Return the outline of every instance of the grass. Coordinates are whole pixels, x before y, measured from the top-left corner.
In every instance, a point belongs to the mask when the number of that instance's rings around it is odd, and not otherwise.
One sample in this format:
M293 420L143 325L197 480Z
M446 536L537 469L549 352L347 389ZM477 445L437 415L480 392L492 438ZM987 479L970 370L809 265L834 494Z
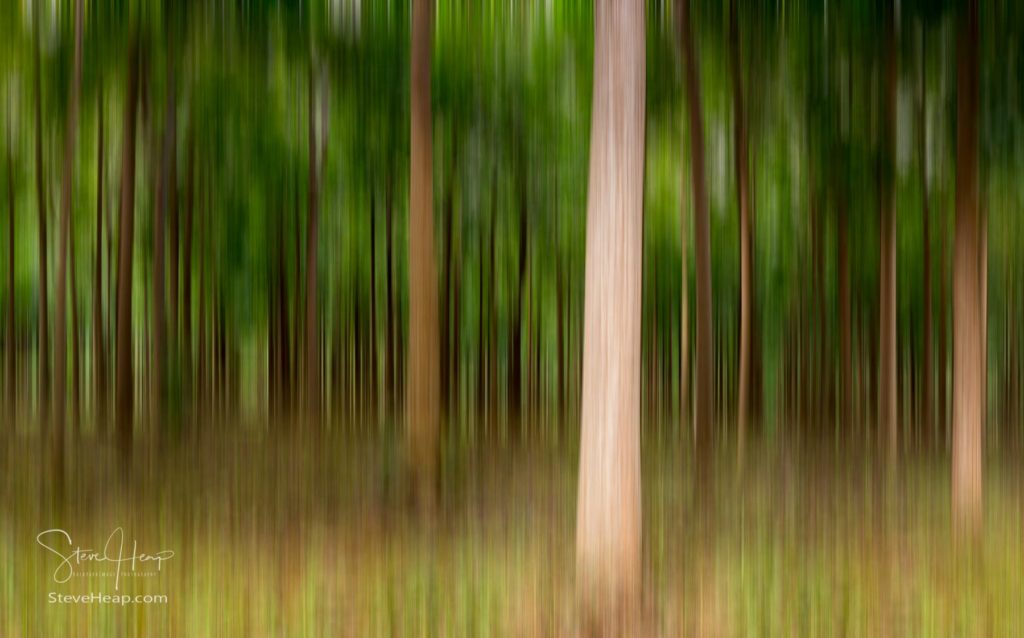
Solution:
M49 476L40 471L41 449L34 436L0 442L4 481L0 493L0 636L483 636L568 635L575 633L573 555L576 478L575 442L449 444L444 451L440 511L431 526L411 514L403 487L400 438L344 436L288 438L249 433L207 435L171 443L144 440L136 446L131 483L121 482L114 447L90 437L70 443L65 502L55 504ZM957 541L950 529L948 460L942 455L909 455L890 473L867 452L766 443L749 450L742 470L728 445L717 450L713 485L694 485L691 450L671 437L646 437L644 448L644 629L651 635L786 636L1013 636L1024 624L1024 483L1015 458L990 458L987 468L983 535L974 543ZM56 604L47 602L48 593L114 592L111 577L77 576L62 586L51 581L58 560L34 542L39 530L61 526L82 546L100 544L117 525L139 542L139 551L175 550L158 576L122 578L121 592L167 594L167 604Z

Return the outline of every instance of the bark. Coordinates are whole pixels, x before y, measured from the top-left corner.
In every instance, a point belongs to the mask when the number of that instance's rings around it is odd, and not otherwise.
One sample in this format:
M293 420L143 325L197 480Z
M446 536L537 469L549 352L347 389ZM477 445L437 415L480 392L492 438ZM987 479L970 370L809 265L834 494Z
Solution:
M980 529L982 510L982 490L983 364L981 270L981 235L978 206L978 0L966 0L965 14L961 21L957 49L956 221L955 225L953 303L954 322L953 357L953 400L952 509L957 526L961 531L976 532Z
M392 229L393 209L393 185L392 168L389 162L387 177L386 192L385 228L386 236L386 273L387 317L386 375L385 404L390 416L390 410L394 407L397 387L397 373L398 365L396 351L396 329L393 284L393 233Z
M878 416L881 433L887 437L889 458L893 459L897 453L898 439L897 372L896 238L894 204L895 125L896 111L896 46L893 19L890 15L886 28L886 61L881 163L879 167L880 201L879 364Z
M585 612L593 620L617 623L629 618L639 600L641 583L640 409L643 200L645 107L645 11L643 1L598 0L595 7L594 87L588 192L581 443L577 521L577 584Z
M96 425L101 434L107 430L107 383L106 340L104 326L103 260L104 246L103 236L105 171L103 98L101 89L97 103L98 121L96 233L93 280L93 365Z
M68 111L64 155L61 194L60 227L56 289L55 343L55 420L56 432L55 445L62 449L66 414L67 353L66 342L67 335L66 312L68 257L71 229L71 210L73 191L74 158L77 132L78 103L81 73L82 25L81 0L75 2L75 35L73 71L70 90L70 103Z
M152 362L151 405L153 421L159 428L163 421L166 390L166 369L168 326L166 260L166 239L167 211L175 202L172 194L176 189L176 169L176 109L174 61L173 53L168 51L166 72L168 87L160 174L158 182L153 234L152 333Z
M7 148L7 187L8 207L7 286L8 296L6 326L6 364L7 368L6 389L9 413L9 427L13 430L15 426L14 414L16 409L17 383L16 347L15 326L15 300L14 277L15 255L15 186L13 176L13 163L10 137L8 137Z
M699 66L690 15L690 0L680 0L680 34L684 49L684 72L690 141L695 243L697 299L696 356L695 428L698 441L703 444L710 440L713 418L713 381L712 301L710 247L710 228L704 152L704 139L699 72Z
M35 147L36 189L38 209L39 275L39 316L38 337L39 343L38 362L38 395L41 423L44 428L48 427L50 404L50 368L48 303L47 208L47 196L45 184L42 132L41 91L41 62L39 48L40 35L39 30L39 10L33 11L36 46L35 89Z
M750 416L751 385L754 381L751 374L752 306L752 260L751 205L749 193L748 136L743 94L743 85L741 71L740 48L736 0L730 0L730 66L733 97L734 119L734 142L739 218L740 248L740 340L738 382L737 417L740 445L742 446L746 433Z
M933 322L930 223L929 199L927 173L927 138L926 119L927 113L925 89L924 44L922 35L920 49L918 122L919 130L919 157L922 198L923 249L923 300L924 306L923 355L921 406L921 428L927 438L933 434L932 422L932 391L934 375L932 359L933 345Z
M182 366L186 400L191 402L193 393L192 374L193 349L192 334L192 261L195 184L195 123L193 122L188 133L187 152L185 210L183 228L181 262L181 350L183 357ZM283 227L277 236L284 238ZM283 249L280 242L275 242L276 245ZM288 340L288 332L283 337Z
M435 489L440 417L439 350L439 333L437 299L437 270L434 249L431 82L430 68L434 9L432 0L414 0L410 55L411 73L410 213L408 238L409 282L409 342L406 411L408 422L407 432L414 483L417 487L420 508L428 512L432 509Z
M118 242L116 332L116 418L122 454L127 458L131 445L134 403L133 388L132 331L132 279L134 220L136 129L136 110L138 99L139 68L137 35L133 35L133 39L129 49L127 90L125 96L124 125Z
M306 276L305 351L306 377L304 381L307 398L307 409L310 416L315 419L317 415L319 405L320 363L319 356L317 268L318 256L319 196L317 147L315 113L315 91L313 65L310 61L308 89L308 127L309 149L308 184L308 212L306 258Z
M376 200L371 180L370 224L370 337L368 345L369 350L370 408L370 419L376 419L378 404L378 352L377 317L376 270L377 266L376 251L376 210L375 206Z

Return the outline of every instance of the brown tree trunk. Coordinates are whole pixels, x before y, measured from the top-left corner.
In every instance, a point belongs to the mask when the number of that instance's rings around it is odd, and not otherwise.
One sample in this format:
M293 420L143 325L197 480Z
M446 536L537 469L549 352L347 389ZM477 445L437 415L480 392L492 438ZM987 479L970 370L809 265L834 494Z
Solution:
M39 341L38 364L39 383L38 396L41 423L44 428L48 427L50 406L50 364L48 302L47 214L47 196L45 184L42 132L41 89L41 64L39 48L40 37L39 28L39 9L33 11L36 46L35 111L35 138L36 184L38 211L39 273L39 316L38 337Z
M369 352L369 371L370 386L369 390L370 408L370 419L376 419L378 404L378 354L377 347L378 341L377 328L376 257L376 202L375 193L371 192L370 212L370 334L368 346ZM371 191L374 189L371 180Z
M15 255L15 186L13 176L13 164L10 135L9 133L7 144L7 185L8 209L7 292L6 343L6 365L7 369L6 390L8 405L9 428L13 430L16 422L15 417L17 394L16 340L15 331L15 300L14 277Z
M69 288L71 323L70 327L72 343L70 352L72 358L71 381L71 422L73 431L76 435L80 433L81 423L81 387L82 351L80 345L79 303L76 270L77 259L73 237L70 241L69 252L70 269L69 276ZM72 238L74 233L72 228Z
M454 197L455 180L454 175L457 168L457 133L452 134L451 166L447 175L442 215L444 227L443 250L443 281L440 291L440 381L441 419L448 418L450 405L452 384L451 379L451 333L452 329L451 314L451 295L453 287L452 272Z
M181 263L181 331L182 375L187 409L191 407L194 391L192 376L193 348L192 333L192 261L195 194L195 122L189 128L187 147L186 172L185 213L183 224ZM283 227L277 237L284 238ZM284 250L279 241L274 244ZM288 332L283 337L287 343Z
M526 292L526 273L529 255L529 231L526 174L524 167L523 147L517 148L517 179L519 191L518 219L519 223L518 250L518 273L516 297L512 318L513 324L508 357L510 366L509 373L509 387L508 408L513 421L518 421L522 405L523 383L522 365L523 317L524 299Z
M439 333L437 299L437 271L434 250L431 81L431 60L433 21L433 0L413 0L413 17L411 50L411 94L410 211L408 241L409 261L409 332L408 377L406 408L410 457L420 505L427 512L432 511L434 498L440 417L439 352Z
M983 364L981 270L981 235L978 206L978 34L978 0L966 0L965 14L962 18L957 49L957 107L956 222L955 226L953 310L954 314L953 393L952 505L954 519L960 529L973 533L980 529L982 510L982 434L984 405L982 371Z
M116 350L116 420L122 454L126 460L130 454L134 406L133 385L134 380L132 354L132 279L134 219L136 127L136 110L138 98L139 68L137 35L133 35L129 50L128 68L128 83L125 98L124 127L120 200L119 244L117 269Z
M923 291L924 315L923 338L923 358L921 404L921 429L925 436L930 438L933 432L932 423L932 391L934 376L932 359L933 343L933 326L931 252L929 199L927 173L927 115L925 85L924 46L922 36L920 49L918 122L919 130L919 158L922 195L923 253Z
M898 447L897 371L896 303L896 238L894 206L894 198L896 91L896 51L894 19L891 15L887 18L886 33L886 59L882 145L882 153L879 168L880 202L879 363L878 417L881 433L887 437L889 458L894 460Z
M740 330L737 413L737 418L740 447L744 443L750 415L751 374L752 274L752 239L748 171L747 132L746 115L744 110L743 87L741 71L739 33L736 0L730 0L730 69L733 97L734 119L734 145L739 217L740 249Z
M640 598L641 576L640 409L643 200L645 111L645 11L643 1L598 0L595 7L594 87L588 192L583 387L577 527L577 586L588 620L617 623L628 619Z
M309 161L308 172L308 211L306 261L306 327L304 336L306 349L305 357L306 371L305 382L308 415L315 420L319 409L320 369L318 319L318 294L317 285L318 241L319 209L318 204L319 189L318 182L318 167L315 113L315 93L313 65L310 61L308 89L309 93L308 110Z
M851 293L849 243L849 213L847 191L844 186L838 196L837 233L838 243L837 256L838 264L839 312L840 348L840 403L839 410L840 422L844 433L849 433L852 420L852 391L853 377L851 323Z
M696 418L695 429L699 442L706 443L710 441L713 424L713 381L712 301L710 247L710 228L704 154L704 140L699 68L691 21L690 0L680 0L680 28L684 51L684 74L690 138L695 245L697 302L696 355Z
M78 100L81 74L82 18L81 0L75 2L75 24L74 65L70 91L70 103L67 116L61 195L60 228L56 289L55 344L55 448L62 462L64 429L66 416L67 350L66 346L67 330L67 315L66 311L67 293L68 258L71 229L71 205L78 112Z
M386 240L386 275L387 317L386 394L385 403L388 414L395 407L396 399L398 366L396 348L397 337L396 333L395 310L393 286L393 233L392 229L393 209L393 185L392 168L389 162L387 171L385 224Z
M176 204L174 199L176 172L176 109L174 59L173 52L169 51L167 57L167 98L160 174L158 182L153 234L152 334L151 407L153 423L159 428L163 421L166 390L166 371L168 324L166 271L167 267L165 229L167 222L167 210Z
M104 326L103 260L104 244L103 238L105 174L103 97L101 88L97 101L98 124L96 234L93 281L93 364L96 426L99 432L105 433L107 429L107 383L106 340Z
M488 401L489 407L488 420L496 428L499 396L498 391L498 342L497 337L498 321L496 287L495 244L495 238L498 221L498 173L495 169L491 195L491 222L489 231L488 252L488 300L489 314L488 347L489 356L488 367Z

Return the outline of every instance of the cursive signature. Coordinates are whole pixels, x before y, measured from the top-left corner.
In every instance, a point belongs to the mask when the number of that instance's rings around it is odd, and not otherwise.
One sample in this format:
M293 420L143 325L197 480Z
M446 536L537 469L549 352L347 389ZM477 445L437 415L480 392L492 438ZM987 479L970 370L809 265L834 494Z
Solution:
M66 553L48 544L47 540L51 537L65 540L68 547L73 545L71 537L67 531L57 528L46 530L37 535L36 540L42 547L63 559L52 575L56 583L66 583L74 574L75 566L85 563L113 563L115 567L115 590L119 589L119 580L123 563L130 563L132 572L136 570L137 565L155 564L157 571L161 571L163 562L174 556L174 550L163 550L153 554L139 553L137 549L137 541L131 540L131 554L126 556L124 552L124 529L118 526L108 538L101 551L78 546Z

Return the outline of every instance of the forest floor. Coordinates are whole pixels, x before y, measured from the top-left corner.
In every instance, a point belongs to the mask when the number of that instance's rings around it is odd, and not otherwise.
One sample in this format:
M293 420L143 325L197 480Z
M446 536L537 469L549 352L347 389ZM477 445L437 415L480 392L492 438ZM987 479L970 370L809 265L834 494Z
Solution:
M175 440L137 440L130 479L125 482L114 444L89 436L69 441L64 496L57 499L37 436L0 438L0 636L485 636L574 635L574 552L576 441L461 442L451 435L442 452L439 504L429 523L410 506L399 435L279 435L222 430ZM741 468L736 448L725 444L716 450L712 485L694 485L692 450L675 436L645 432L643 450L644 628L649 635L764 636L1011 636L1024 627L1024 467L1017 455L987 458L984 531L975 542L959 542L950 529L948 454L905 454L893 470L868 449L776 441L749 445ZM61 557L37 543L37 533L56 528L66 530L73 542L51 533L46 543L66 555L78 546L111 556L174 551L156 572L151 563L122 563L115 588L111 562L82 561L66 584L54 582ZM51 602L53 594L167 595L167 602L116 604ZM124 530L123 549L109 539L118 527Z

